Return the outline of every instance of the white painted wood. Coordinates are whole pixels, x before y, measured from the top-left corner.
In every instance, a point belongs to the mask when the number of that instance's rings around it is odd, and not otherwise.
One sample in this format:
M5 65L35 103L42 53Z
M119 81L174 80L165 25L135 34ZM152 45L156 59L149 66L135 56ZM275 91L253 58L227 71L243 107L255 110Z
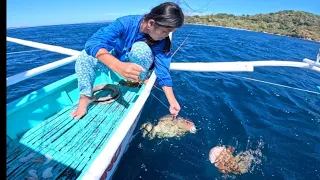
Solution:
M310 64L305 62L283 61L268 60L266 61L246 61L224 62L209 62L203 63L205 62L185 63L171 63L170 69L172 70L183 71L188 71L209 72L236 72L243 71L252 72L254 69L254 67L265 67L269 66L286 67L290 67L307 68L320 72L320 68L318 68L318 65L312 64L315 66L310 66Z
M238 63L234 62L234 63L215 62L203 63L197 62L199 63L171 63L170 68L171 70L182 71L188 71L207 72L235 72L242 71L251 72L254 70L253 66L248 63Z
M7 37L7 41L8 41L23 45L36 48L59 53L74 56L72 55L77 55L81 52L76 50L66 48L59 46L50 45L36 42L19 39L10 37Z
M312 66L316 66L316 67L320 68L320 63L315 61L313 61L307 58L303 59L303 62L307 63Z

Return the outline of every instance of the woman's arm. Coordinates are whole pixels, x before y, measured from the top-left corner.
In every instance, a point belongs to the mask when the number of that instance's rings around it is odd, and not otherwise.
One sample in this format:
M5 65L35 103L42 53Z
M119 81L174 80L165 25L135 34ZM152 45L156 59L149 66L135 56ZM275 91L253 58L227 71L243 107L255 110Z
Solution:
M138 81L140 72L145 70L142 67L136 64L122 62L111 54L109 52L115 47L116 39L121 37L126 29L124 25L129 19L125 17L121 17L123 18L119 18L106 27L100 29L89 38L85 45L85 50L87 54L92 56L96 58L103 63L112 70L117 73L124 78L131 81Z
M163 86L162 88L165 94L170 105L170 106L169 110L172 115L177 116L181 108L175 97L172 87L167 86Z
M145 71L140 65L133 63L127 62L123 62L119 60L111 54L106 49L103 48L99 49L95 57L107 66L113 71L118 73L119 75L128 80L133 81L139 81L139 75L141 71Z
M110 51L115 47L116 39L121 37L123 33L125 30L125 28L122 23L123 20L121 18L116 20L109 25L100 29L89 38L85 44L85 50L87 54L97 58L97 54L100 49L107 49L105 50Z

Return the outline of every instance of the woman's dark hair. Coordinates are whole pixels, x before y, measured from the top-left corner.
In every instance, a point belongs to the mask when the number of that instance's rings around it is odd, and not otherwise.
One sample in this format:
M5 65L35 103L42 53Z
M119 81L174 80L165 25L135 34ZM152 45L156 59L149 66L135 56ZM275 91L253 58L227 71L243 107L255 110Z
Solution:
M165 2L153 8L149 13L144 15L144 20L148 20L152 19L155 21L156 25L167 28L178 28L182 26L184 22L184 15L181 9L176 3L170 2Z
M184 15L181 9L176 3L170 2L165 2L153 8L152 9L149 13L144 15L144 20L147 21L151 19L155 21L155 25L166 28L179 28L183 25L184 21ZM169 52L171 48L171 42L169 37L168 37L164 40L166 40L166 44L164 48L164 52ZM152 38L147 36L147 41L151 44L155 44L152 42Z

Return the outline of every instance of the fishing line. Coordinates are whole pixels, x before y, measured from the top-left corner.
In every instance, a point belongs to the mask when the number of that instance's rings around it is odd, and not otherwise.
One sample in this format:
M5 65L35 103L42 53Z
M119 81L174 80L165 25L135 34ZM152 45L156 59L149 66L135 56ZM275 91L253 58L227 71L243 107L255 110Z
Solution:
M188 8L192 11L198 13L203 13L207 11L208 9L209 3L210 5L211 0L208 1L206 5L199 9L204 9L202 10L196 10L191 7L185 0L181 0L181 3L182 3ZM177 5L180 1L180 0L178 0L177 3Z
M230 76L236 77L238 78L242 78L248 80L259 82L263 83L277 86L287 88L301 91L315 94L319 94L320 96L320 93L318 92L313 91L309 90L307 90L299 88L292 87L288 86L275 83L265 81L252 78L244 77L239 76L226 73L224 73Z
M170 108L162 101L158 98L151 92L149 93L152 95L162 104L170 111ZM155 85L152 86L154 87L160 91L165 92L163 90L159 88ZM186 115L188 115L187 112L186 112L182 109L179 111L182 112ZM159 76L160 80L164 81L160 78Z
M176 54L176 53L182 46L185 42L189 36L190 35L190 31L185 39L179 46L172 55L171 58Z
M149 93L155 98L168 109L170 110L168 106L158 98L151 92Z

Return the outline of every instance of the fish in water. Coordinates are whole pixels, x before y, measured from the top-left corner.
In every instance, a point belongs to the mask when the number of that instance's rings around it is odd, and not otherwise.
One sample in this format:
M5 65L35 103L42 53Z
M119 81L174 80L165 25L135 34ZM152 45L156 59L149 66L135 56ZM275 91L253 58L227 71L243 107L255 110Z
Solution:
M156 137L161 138L181 137L185 135L185 134L189 132L192 133L196 133L196 128L193 122L181 117L176 117L175 119L173 115L167 115L163 117L159 120L159 122L155 126L149 122L145 123L141 125L140 129L142 132L142 136L144 137L148 136L150 140Z
M233 156L234 148L234 147L217 146L213 148L212 148L209 153L209 159L211 163L215 165L221 173L226 174L232 173L235 174L242 174L248 172L249 168L252 163L253 158L253 154L250 150L243 152L241 152L235 156Z

